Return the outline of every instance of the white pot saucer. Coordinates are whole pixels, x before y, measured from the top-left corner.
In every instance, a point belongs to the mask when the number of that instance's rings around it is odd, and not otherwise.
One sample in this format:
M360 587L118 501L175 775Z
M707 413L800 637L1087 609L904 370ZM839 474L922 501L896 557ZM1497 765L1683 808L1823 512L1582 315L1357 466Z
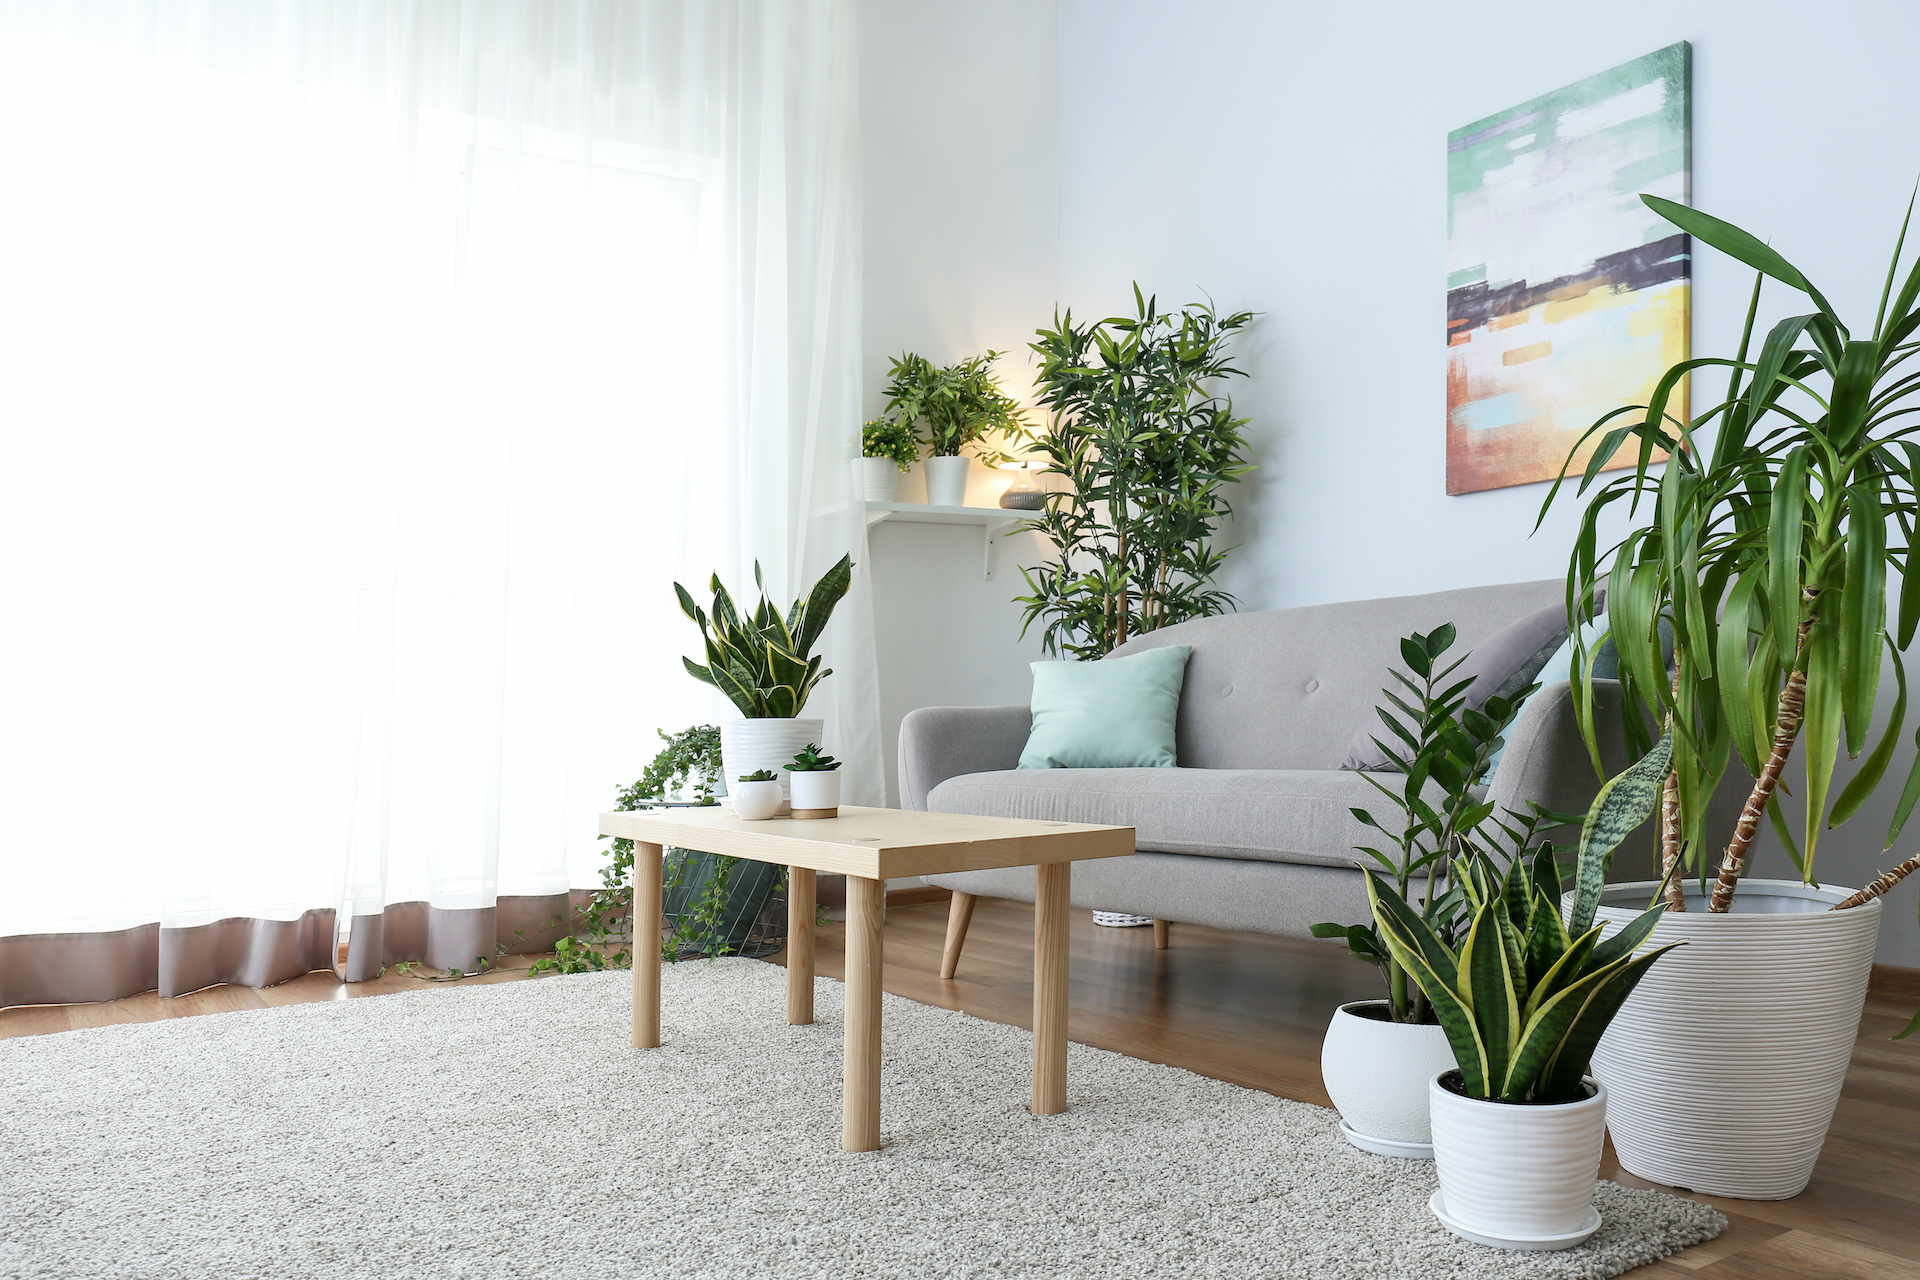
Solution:
M1369 1153L1409 1160L1433 1160L1433 1147L1431 1143L1406 1142L1365 1135L1352 1128L1344 1118L1339 1121L1340 1131L1352 1145Z
M1472 1242L1497 1248L1512 1250L1548 1251L1568 1249L1583 1243L1601 1226L1602 1218L1590 1204L1579 1228L1572 1232L1554 1236L1534 1237L1507 1237L1484 1234L1461 1225L1451 1218L1445 1210L1442 1191L1436 1189L1429 1201L1429 1210L1450 1232Z

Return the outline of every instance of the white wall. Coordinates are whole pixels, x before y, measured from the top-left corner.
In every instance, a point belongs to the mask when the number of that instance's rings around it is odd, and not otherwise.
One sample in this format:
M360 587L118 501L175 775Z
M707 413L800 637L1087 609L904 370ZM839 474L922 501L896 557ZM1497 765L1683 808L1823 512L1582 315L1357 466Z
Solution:
M999 366L1009 391L1025 399L1032 389L1027 340L1052 309L1057 275L1058 178L1055 19L1052 0L861 0L861 85L865 237L864 350L871 416L880 410L887 358L910 349L942 364L991 349L1007 351ZM975 528L885 523L870 532L890 804L899 798L893 773L900 718L917 706L1025 703L1031 690L1027 662L1042 657L1037 642L1019 643L1020 610L1010 602L1022 587L1017 565L1040 562L1039 538L1027 534L1000 543L994 580L983 582L980 531ZM994 507L1009 479L975 463L968 504ZM901 501L925 500L918 468L900 487Z
M1693 203L1771 240L1864 329L1870 323L1895 233L1920 164L1920 84L1911 73L1920 9L1897 0L1807 6L1782 0L1570 0L1551 5L1483 0L1309 6L1248 0L1172 5L1145 0L1061 0L1060 9L1061 298L1086 313L1123 305L1131 278L1173 303L1209 289L1221 305L1265 312L1244 353L1250 378L1235 400L1252 418L1259 473L1249 479L1226 583L1250 610L1562 575L1576 509L1569 504L1529 538L1545 485L1448 498L1444 492L1444 146L1447 130L1684 38L1693 43ZM1694 263L1695 354L1731 354L1752 282L1749 271L1700 246ZM1920 843L1917 826L1891 858L1879 854L1897 777L1877 805L1821 844L1821 878L1858 885ZM1882 962L1920 965L1911 883L1895 896L1882 936ZM1806 309L1781 289L1762 307L1775 316ZM1762 873L1791 874L1777 847L1762 858Z
M1920 8L1893 1L1817 6L1773 0L1568 0L1552 5L1471 0L1311 6L1255 0L1058 0L1058 106L1054 103L1055 5L979 0L943 5L866 3L867 377L877 393L885 356L907 345L944 360L988 346L1019 346L1058 301L1088 315L1125 308L1131 280L1176 305L1209 291L1220 305L1265 313L1240 351L1251 377L1235 387L1261 469L1245 483L1225 583L1250 610L1562 575L1573 521L1570 505L1529 538L1544 485L1448 498L1444 492L1444 140L1449 129L1683 38L1694 42L1694 203L1772 240L1847 313L1871 312L1901 210L1920 165L1920 86L1908 67L1920 36ZM1017 646L1011 570L982 585L967 532L884 527L874 532L884 707L890 726L913 705L1023 700L1034 646ZM1695 261L1695 353L1731 349L1751 282L1747 271L1704 249ZM1872 876L1896 778L1877 807L1827 839L1819 865L1824 878L1857 884ZM1920 965L1911 883L1897 893L1881 938L1884 962ZM965 139L979 144L981 169L957 173L949 149ZM1782 875L1785 857L1771 851L1760 869ZM1781 290L1767 309L1777 316L1793 303Z

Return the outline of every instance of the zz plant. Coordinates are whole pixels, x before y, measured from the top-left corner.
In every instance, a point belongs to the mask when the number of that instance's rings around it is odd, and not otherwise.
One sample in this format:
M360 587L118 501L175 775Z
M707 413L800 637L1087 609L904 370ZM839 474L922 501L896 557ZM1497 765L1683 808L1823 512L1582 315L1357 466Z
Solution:
M1207 303L1164 313L1135 286L1136 314L1083 323L1057 313L1052 327L1039 330L1031 348L1042 361L1037 384L1048 424L1025 443L1068 488L1048 493L1046 511L1022 527L1044 533L1057 547L1058 561L1022 571L1027 587L1022 634L1039 622L1044 651L1084 659L1102 657L1132 636L1231 608L1233 597L1211 584L1227 554L1210 540L1231 509L1223 488L1250 471L1243 431L1249 420L1234 415L1231 399L1217 389L1221 380L1243 374L1226 355L1231 338L1254 319L1251 311L1220 315Z
M1920 259L1900 274L1911 200L1872 323L1855 331L1801 270L1747 231L1697 210L1647 195L1641 199L1682 230L1758 272L1736 356L1689 359L1666 372L1647 404L1623 407L1601 419L1581 440L1603 432L1577 484L1582 496L1624 446L1635 450L1633 470L1599 488L1584 510L1569 575L1569 614L1590 620L1603 582L1614 643L1621 656L1628 733L1640 732L1648 715L1671 726L1673 821L1663 836L1663 870L1675 881L1684 862L1711 886L1708 910L1729 910L1762 820L1770 821L1804 880L1812 884L1820 833L1852 818L1880 784L1905 726L1906 680L1901 657L1920 625L1920 565L1913 562L1915 526L1920 517L1920 375L1910 363L1920 347ZM1705 831L1706 801L1736 757L1755 780L1732 831ZM1729 371L1725 396L1688 424L1673 401L1687 374L1712 367ZM1772 801L1796 744L1802 747L1806 817L1797 842ZM1785 286L1813 308L1775 323L1754 351L1755 321L1766 281ZM1622 500L1648 518L1608 550L1597 542L1601 515ZM1894 808L1882 850L1891 849L1920 797L1918 759ZM1899 685L1888 722L1869 750L1884 653ZM1836 798L1829 789L1841 745L1865 762ZM1591 749L1595 741L1590 684L1576 683L1578 721ZM1840 907L1865 901L1920 866L1912 857ZM1664 619L1674 631L1674 668L1668 675L1657 632ZM1894 625L1888 628L1889 568L1901 579ZM1667 452L1663 474L1652 473L1658 450ZM1669 909L1687 906L1676 884ZM1567 468L1540 513L1559 497Z
M1379 937L1424 993L1446 1034L1469 1097L1512 1103L1565 1103L1584 1098L1583 1080L1600 1037L1645 973L1676 942L1635 955L1665 910L1656 905L1605 941L1594 919L1611 854L1625 836L1652 814L1667 772L1672 742L1664 736L1654 750L1602 788L1583 825L1579 844L1573 905L1567 922L1562 923L1560 873L1551 844L1529 858L1514 858L1502 873L1485 855L1470 854L1459 882L1472 914L1463 938L1456 944L1446 939L1377 872L1367 871L1368 891Z
M1523 859L1538 852L1540 831L1581 821L1578 815L1555 814L1535 806L1530 815L1495 816L1495 807L1475 789L1531 686L1510 698L1491 697L1479 710L1465 706L1470 680L1450 680L1466 656L1445 662L1457 634L1451 623L1426 634L1414 633L1399 642L1407 672L1390 672L1399 687L1382 690L1386 704L1376 710L1390 737L1373 740L1396 771L1391 785L1368 771L1359 774L1401 812L1393 830L1362 808L1350 810L1357 820L1387 836L1391 848L1357 847L1375 863L1398 900L1407 903L1436 938L1450 946L1457 943L1469 919L1465 886L1452 878L1453 869L1475 853L1489 854L1504 845L1510 858ZM1349 925L1330 922L1310 926L1315 938L1344 938L1352 955L1379 967L1388 988L1388 1018L1394 1022L1431 1025L1437 1020L1432 1006L1372 923ZM1441 795L1429 798L1431 784L1437 784Z
M831 672L811 651L838 603L850 587L852 561L843 555L801 600L796 600L783 615L766 594L760 564L754 564L755 583L762 593L753 614L743 619L716 573L712 579L712 615L699 607L681 583L673 584L683 612L700 626L708 662L703 666L683 657L686 670L696 678L717 688L749 719L797 717L813 688Z

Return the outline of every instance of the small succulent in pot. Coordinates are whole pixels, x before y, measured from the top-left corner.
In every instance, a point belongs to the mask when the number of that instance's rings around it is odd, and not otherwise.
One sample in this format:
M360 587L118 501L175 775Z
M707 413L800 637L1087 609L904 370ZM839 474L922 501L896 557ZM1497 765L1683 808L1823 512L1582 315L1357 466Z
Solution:
M785 803L785 795L777 775L771 770L762 768L739 776L730 793L730 799L736 815L745 820L754 821L764 820L777 816Z
M840 800L840 762L820 750L818 744L810 743L784 767L788 770L793 809L796 816L831 816L836 813Z
M809 772L837 770L841 763L831 756L821 752L818 744L809 743L804 749L797 753L791 762L783 767L794 772Z

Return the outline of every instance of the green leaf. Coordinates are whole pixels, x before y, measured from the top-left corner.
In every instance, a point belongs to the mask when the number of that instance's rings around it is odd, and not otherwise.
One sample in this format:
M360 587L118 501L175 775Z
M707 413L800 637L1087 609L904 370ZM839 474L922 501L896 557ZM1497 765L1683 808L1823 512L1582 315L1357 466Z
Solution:
M1846 492L1849 516L1846 547L1847 574L1841 593L1839 648L1839 676L1842 688L1842 706L1849 757L1857 757L1864 744L1877 697L1885 621L1886 569L1885 529L1877 481L1851 485Z
M1802 873L1811 875L1820 832L1825 818L1826 799L1837 757L1842 725L1842 691L1839 686L1839 626L1829 622L1816 622L1810 632L1804 719L1801 737L1806 776L1804 800L1806 806Z
M1499 925L1495 900L1490 898L1478 909L1460 953L1457 989L1470 1010L1479 1034L1478 1041L1487 1063L1487 1079L1491 1082L1504 1080L1520 1029L1520 1012L1515 994L1516 976L1509 964L1509 954Z
M1770 247L1740 228L1703 212L1657 196L1642 194L1641 198L1649 207L1685 232L1777 280L1807 294L1826 316L1838 324L1838 317L1826 300L1804 275Z
M1634 959L1607 973L1606 979L1591 991L1574 1021L1562 1038L1534 1093L1536 1100L1543 1102L1574 1100L1582 1096L1581 1079L1587 1072L1594 1049L1621 1006L1651 966L1666 952L1685 943L1674 943L1663 946Z
M1576 895L1569 926L1570 933L1583 933L1591 926L1599 901L1611 856L1622 840L1652 814L1668 773L1672 751L1671 733L1666 733L1648 754L1601 787L1583 825L1578 849Z
M1829 432L1835 448L1842 451L1849 450L1866 426L1870 399L1879 365L1879 344L1871 339L1847 341L1833 381L1829 412Z
M1799 446L1787 454L1774 485L1768 530L1771 576L1768 586L1773 627L1783 637L1796 634L1802 610L1801 591L1802 575L1801 552L1806 491L1807 446Z
M1876 790L1890 762L1903 724L1907 700L1907 688L1903 662L1898 651L1889 646L1897 683L1897 695L1888 720L1879 742L1859 770L1843 789L1833 806L1828 823L1829 829L1838 827L1854 814Z
M1715 659L1718 690L1728 734L1749 774L1757 774L1761 766L1756 746L1751 701L1748 691L1752 631L1755 620L1755 598L1762 579L1761 567L1756 563L1741 574L1728 598L1718 633Z

